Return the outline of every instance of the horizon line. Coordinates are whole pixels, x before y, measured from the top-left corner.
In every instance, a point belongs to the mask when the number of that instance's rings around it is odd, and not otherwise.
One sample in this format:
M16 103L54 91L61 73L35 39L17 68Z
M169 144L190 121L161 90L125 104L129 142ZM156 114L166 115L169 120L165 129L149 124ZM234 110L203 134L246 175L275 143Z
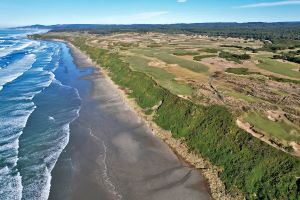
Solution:
M238 22L233 21L223 22L219 21L213 22L187 22L169 23L120 23L122 24L114 23L107 23L109 24L102 23L96 24L98 23L76 23L50 24L33 24L27 25L5 26L1 26L0 24L0 28L18 28L34 26L50 26L69 25L117 25L115 26L122 25L167 25L186 24L219 24L234 23L238 24L257 23L264 23L268 24L275 23L300 23L300 20L296 20L298 21L271 21L273 22L265 21L256 21Z

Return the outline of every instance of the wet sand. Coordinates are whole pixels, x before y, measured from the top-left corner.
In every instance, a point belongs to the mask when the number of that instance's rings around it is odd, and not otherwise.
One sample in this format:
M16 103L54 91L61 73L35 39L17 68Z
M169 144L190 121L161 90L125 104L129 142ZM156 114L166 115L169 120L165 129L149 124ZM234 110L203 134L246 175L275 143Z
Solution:
M91 83L77 88L82 98L82 105L79 118L72 123L70 129L71 131L69 143L57 163L52 173L53 177L51 185L50 199L83 199L90 200L97 199L112 200L116 199L141 200L172 200L192 199L202 200L211 199L208 187L205 180L198 170L191 167L176 156L165 143L154 135L144 121L139 118L133 110L125 103L121 94L101 72L101 70L95 69L94 74L83 77L78 76L78 81L85 81ZM85 67L93 65L85 56L78 51L73 49L73 54L79 71L85 71Z

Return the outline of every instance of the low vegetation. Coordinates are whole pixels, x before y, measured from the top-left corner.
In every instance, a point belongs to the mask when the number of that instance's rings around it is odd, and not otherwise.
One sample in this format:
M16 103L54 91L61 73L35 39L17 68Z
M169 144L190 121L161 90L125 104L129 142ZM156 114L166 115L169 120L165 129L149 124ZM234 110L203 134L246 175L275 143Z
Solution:
M300 64L300 50L296 51L290 51L287 53L283 53L280 55L274 55L273 58L276 59L281 59L296 63Z
M300 80L296 80L284 78L280 78L275 76L270 76L272 75L269 76L270 80L278 81L276 82L291 83L300 84Z
M149 110L160 103L159 107L153 111L155 122L164 129L171 131L174 137L184 139L191 150L198 152L210 160L213 164L222 168L220 176L226 186L228 192L235 191L236 188L240 189L248 199L300 199L300 161L296 158L272 147L247 133L236 126L234 116L225 106L212 104L204 106L179 97L155 81L149 74L154 72L143 72L134 70L132 63L124 62L122 58L116 53L112 53L107 50L85 44L87 39L79 37L60 37L60 39L64 39L69 41L86 53L97 63L108 70L109 74L113 81L122 87L128 89L130 97L134 98L140 106L149 112ZM196 69L192 64L185 61L194 62L161 52L155 53L156 49L152 51L147 51L148 56L158 58L167 63L176 64L180 63L181 67ZM231 54L223 54L225 58L241 60L248 56L234 56ZM230 73L243 74L251 73L247 70L241 69L230 70ZM47 40L47 35L36 36ZM200 73L208 69L206 68L201 68ZM58 36L50 36L53 38L58 38Z
M251 56L247 54L236 54L222 51L219 53L219 57L223 58L229 61L233 61L237 63L242 63L242 60L247 60L251 58Z
M162 69L155 67L153 67L149 66L149 64L150 60L139 56L127 56L123 58L121 58L128 62L133 69L137 71L143 72L152 76L155 81L156 81L162 86L170 91L174 94L188 96L192 95L192 88L186 84L184 83L179 83L178 81L174 80L176 76Z
M293 64L280 62L279 61L267 58L263 58L265 59L260 59L260 63L256 65L258 66L258 67L268 71L286 76L293 78L300 78L300 72L297 72L296 70L296 66L292 65Z
M164 62L168 64L177 64L182 67L190 70L194 72L200 73L204 73L208 71L208 67L200 63L196 62L183 58L178 57L170 54L166 52L157 50L155 49L151 49L153 50L140 50L134 51L134 52L146 55L146 56L153 57L157 58Z
M195 51L180 50L175 50L177 51L173 53L174 55L179 56L192 56L197 55L200 53Z
M287 141L299 140L300 136L295 135L291 134L294 129L294 127L290 126L283 121L277 122L270 120L262 114L257 112L250 112L250 113L246 115L245 120L255 126L253 127L262 130L266 133L271 137L280 138L282 138Z
M263 48L261 50L271 51L272 52L276 52L281 50L292 49L299 48L300 46L300 42L299 37L297 40L293 39L272 39L271 42L265 42L265 44Z
M200 51L203 52L201 51L208 53L217 53L221 50L217 49L211 48L204 48L206 49L202 49L198 50Z
M129 25L117 25L77 24L56 25L48 26L36 25L24 28L31 28L50 29L54 32L62 32L66 31L71 32L88 32L94 34L100 34L121 33L132 32L145 33L149 32L172 33L198 34L212 36L218 36L229 37L255 39L271 41L274 43L278 43L285 44L281 41L290 40L300 40L300 22L272 23L254 23L204 23L182 24L165 24L149 25L145 24Z
M249 75L253 74L262 75L260 72L250 72L248 68L228 68L225 70L228 74L229 73L240 75ZM279 82L287 83L291 83L300 84L300 80L296 80L284 78L282 78L270 75L263 75L265 76L269 78L271 80Z
M249 47L245 47L236 45L220 45L220 47L232 48L236 48L241 50L250 51L253 53L257 53L258 51L258 49L253 48Z
M195 56L194 55L193 60L197 61L201 61L201 60L206 58L217 57L214 55L210 55L206 54L208 55L203 55Z
M247 75L252 74L251 71L250 73L248 68L228 68L227 67L226 72L235 74L240 75Z

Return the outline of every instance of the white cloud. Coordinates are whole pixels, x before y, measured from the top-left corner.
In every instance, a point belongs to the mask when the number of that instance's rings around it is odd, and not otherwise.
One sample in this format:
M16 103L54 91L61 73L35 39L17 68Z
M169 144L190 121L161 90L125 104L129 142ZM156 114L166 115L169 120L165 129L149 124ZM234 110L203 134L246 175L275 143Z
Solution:
M288 0L286 1L269 2L265 2L253 4L249 4L236 7L238 8L250 8L267 7L281 6L290 5L300 5L300 0Z
M187 2L187 0L177 0L178 3L183 3Z

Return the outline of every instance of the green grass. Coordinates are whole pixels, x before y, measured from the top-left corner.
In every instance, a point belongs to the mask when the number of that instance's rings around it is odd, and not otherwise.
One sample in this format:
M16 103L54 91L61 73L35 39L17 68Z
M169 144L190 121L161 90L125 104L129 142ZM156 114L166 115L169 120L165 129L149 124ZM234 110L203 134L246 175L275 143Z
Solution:
M278 90L274 89L270 90L274 93L283 97L289 96L289 93L286 91Z
M201 61L203 59L207 58L216 57L216 55L212 55L206 54L208 55L201 55L195 56L194 55L193 60L197 61Z
M236 98L241 99L247 102L252 103L257 102L260 100L253 97L246 95L245 94L233 91L226 91L225 94Z
M154 57L168 64L177 64L181 67L185 68L198 73L204 73L208 72L208 67L200 63L175 56L168 53L163 50L153 49L136 49L138 50L134 50L133 52L145 55L149 57Z
M286 141L300 141L300 135L294 135L290 133L293 129L294 128L290 126L283 122L275 122L270 120L266 117L259 113L255 112L250 112L250 113L246 115L245 120L255 127L264 131L271 136L276 137L274 138L282 139ZM299 131L298 134L300 134Z
M180 95L191 96L192 94L192 88L188 85L184 83L180 83L177 81L173 79L177 77L174 77L176 76L162 69L156 67L152 67L147 64L151 61L148 59L138 56L127 56L122 58L126 61L127 61L134 70L142 72L147 74L151 76L163 87L169 90L174 94Z
M161 44L153 43L151 44L149 44L148 47L153 48L162 47L162 45Z
M237 45L220 45L220 47L232 48L243 49L244 47Z
M139 46L137 45L139 44L130 43L122 42L118 42L113 44L115 45L113 46L119 46L120 48L124 48L128 49L131 48Z
M218 52L222 50L220 49L210 48L207 48L203 49L199 49L198 51L202 52L211 53L218 53Z
M262 50L275 52L279 50L283 50L291 48L298 48L300 46L300 42L299 40L285 39L275 39L277 40L273 40L271 44L269 43L265 43L265 45L260 49Z
M251 74L251 71L250 73L248 68L228 68L227 67L226 72L235 74L240 75L247 75Z
M288 83L286 82L291 83L300 84L300 80L295 80L283 78L281 78L273 76L269 76L269 79L275 81L280 82L284 82Z
M259 72L249 72L249 69L247 68L229 68L225 70L227 71L225 72L239 75L250 75L252 74L263 75ZM279 82L289 83L300 84L300 80L296 80L284 78L277 77L270 75L264 75L266 76L271 80Z
M291 77L292 78L300 78L300 72L299 72L292 70L296 68L297 67L293 65L288 63L284 63L268 58L263 58L265 59L260 59L261 63L256 65L258 66L258 67L265 70L275 73Z
M242 63L242 60L247 60L251 58L250 55L246 54L236 54L228 52L222 51L219 53L219 57L222 58L223 58L229 61L233 61L240 64Z
M184 56L188 55L192 56L200 54L198 53L200 52L187 50L181 49L177 49L171 52L173 52L173 55L178 56Z

